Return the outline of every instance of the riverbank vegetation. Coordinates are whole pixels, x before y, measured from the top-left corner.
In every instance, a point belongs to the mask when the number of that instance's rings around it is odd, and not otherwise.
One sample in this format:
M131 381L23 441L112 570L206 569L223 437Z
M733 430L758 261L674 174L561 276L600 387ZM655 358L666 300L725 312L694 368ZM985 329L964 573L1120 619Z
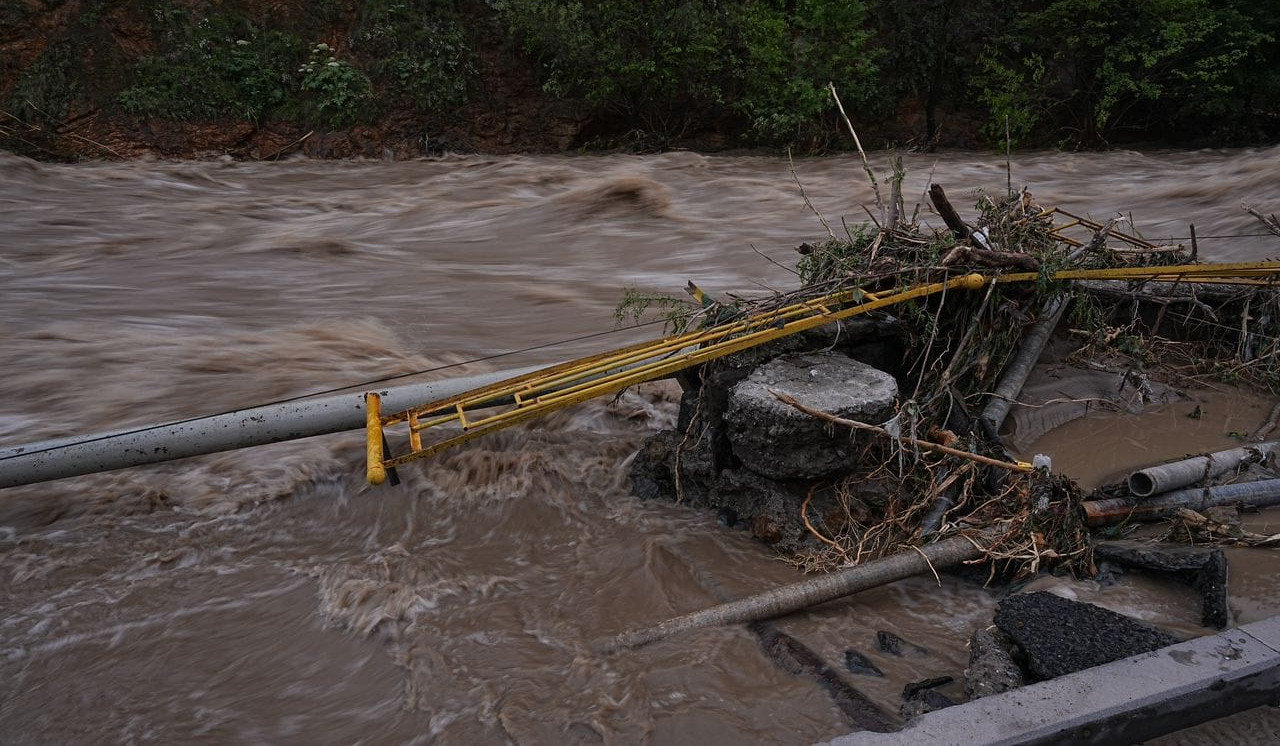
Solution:
M441 149L489 151L691 147L791 147L812 153L843 146L826 85L835 82L859 128L874 145L984 147L1010 139L1022 147L1098 148L1133 143L1193 146L1265 143L1280 136L1280 2L1158 0L1130 3L1113 0L924 0L912 4L883 0L649 0L290 0L268 7L239 0L148 0L135 4L103 0L0 0L0 147L46 158L142 151L213 150L262 157L308 133L341 133L312 140L315 155L419 154Z

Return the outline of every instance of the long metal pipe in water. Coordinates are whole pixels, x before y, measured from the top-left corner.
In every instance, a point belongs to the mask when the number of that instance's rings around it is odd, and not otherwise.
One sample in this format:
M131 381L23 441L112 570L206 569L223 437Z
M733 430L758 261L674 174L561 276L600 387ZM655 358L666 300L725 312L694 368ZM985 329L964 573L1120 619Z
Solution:
M1280 504L1280 479L1265 480L1203 488L1191 488L1166 493L1136 502L1124 499L1110 499L1084 502L1082 506L1089 526L1094 527L1118 523L1128 520L1158 520L1172 514L1179 508L1201 511L1214 506L1234 504L1251 507L1266 507Z
M366 424L364 395L362 391L262 406L178 422L114 430L91 435L45 441L22 446L0 449L0 488L11 487L266 444L364 428ZM379 391L384 410L395 412L541 369L546 366L532 366L451 379L393 387Z
M1261 462L1270 454L1280 449L1280 440L1274 440L1189 458L1174 462L1144 468L1129 475L1127 482L1130 492L1137 497L1144 498L1174 490L1203 480L1217 477L1247 462Z
M1000 430L1009 412L1067 307L1067 297L1057 297L1046 302L1042 308L1039 318L1023 340L1017 352L1007 365L1005 371L979 417L991 438L998 439Z

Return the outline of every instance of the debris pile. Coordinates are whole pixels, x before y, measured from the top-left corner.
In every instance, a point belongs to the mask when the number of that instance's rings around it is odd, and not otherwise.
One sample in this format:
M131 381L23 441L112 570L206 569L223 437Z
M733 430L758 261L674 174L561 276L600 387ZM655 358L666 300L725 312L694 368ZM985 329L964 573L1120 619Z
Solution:
M1078 572L1092 573L1087 530L1080 513L1081 496L1070 480L1010 459L998 437L1003 415L986 411L993 398L1016 356L1030 357L1024 371L1013 371L1012 397L1016 395L1045 341L1029 342L1027 331L1046 326L1045 339L1065 310L1072 285L1052 280L1049 273L1065 267L1129 266L1186 261L1182 247L1130 248L1152 246L1115 230L1116 221L1096 225L1085 238L1071 238L1025 189L1002 200L981 197L975 225L962 221L940 187L934 184L929 197L949 227L931 231L899 207L891 221L850 228L844 237L798 246L800 289L753 300L734 296L718 301L691 284L694 301L682 305L670 297L657 305L680 329L778 307L844 290L873 295L972 272L1027 271L1044 274L1033 288L988 283L981 291L945 292L734 355L681 377L684 393L678 429L653 436L633 465L633 489L641 498L663 497L715 510L726 523L745 527L808 571L851 566L947 535L965 534L983 545L994 573L1028 574L1058 563ZM619 312L635 314L655 297L631 295Z

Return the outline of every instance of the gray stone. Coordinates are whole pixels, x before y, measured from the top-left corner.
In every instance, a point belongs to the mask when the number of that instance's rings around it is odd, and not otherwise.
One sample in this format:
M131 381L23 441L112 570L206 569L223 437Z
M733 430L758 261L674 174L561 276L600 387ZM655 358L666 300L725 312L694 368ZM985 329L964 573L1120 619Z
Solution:
M1013 658L1014 646L1011 640L996 628L983 628L975 631L970 640L970 655L969 664L965 671L965 692L973 700L1015 689L1023 685L1022 671Z
M709 505L718 510L732 510L756 538L772 546L780 552L794 552L807 543L810 536L798 513L806 493L806 485L775 481L741 469L726 469L720 473L709 497Z
M852 457L849 432L803 413L777 400L770 390L780 391L811 407L845 418L877 424L893 416L897 390L896 381L889 374L840 354L821 352L781 356L755 370L731 390L725 418L729 442L734 455L751 471L775 479L813 479L831 476L848 468Z
M865 655L853 650L846 650L844 656L846 669L854 674L878 677L883 677L883 672Z
M710 447L704 439L688 438L681 432L668 430L657 433L646 441L632 462L630 477L632 494L641 499L658 499L679 500L695 506L709 505L709 493L715 478ZM677 463L679 467L679 482L677 486Z
M913 656L920 656L928 654L928 650L924 647L908 641L892 632L882 630L877 632L877 648L881 651L898 657Z
M1068 600L1047 592L1012 595L1000 602L994 621L997 627L1016 643L1025 656L1028 671L1039 680L1050 679L1178 643L1179 639L1153 626L1091 604Z

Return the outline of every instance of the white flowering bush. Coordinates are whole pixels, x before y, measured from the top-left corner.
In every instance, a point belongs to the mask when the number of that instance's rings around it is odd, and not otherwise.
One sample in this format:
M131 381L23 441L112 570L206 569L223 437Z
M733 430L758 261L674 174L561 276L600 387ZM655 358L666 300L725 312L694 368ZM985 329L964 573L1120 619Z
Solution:
M308 60L297 70L301 76L301 88L311 95L311 104L318 119L325 125L335 129L347 127L366 119L372 114L374 107L374 95L371 82L364 74L350 63L337 57L334 49L324 42L313 45Z

